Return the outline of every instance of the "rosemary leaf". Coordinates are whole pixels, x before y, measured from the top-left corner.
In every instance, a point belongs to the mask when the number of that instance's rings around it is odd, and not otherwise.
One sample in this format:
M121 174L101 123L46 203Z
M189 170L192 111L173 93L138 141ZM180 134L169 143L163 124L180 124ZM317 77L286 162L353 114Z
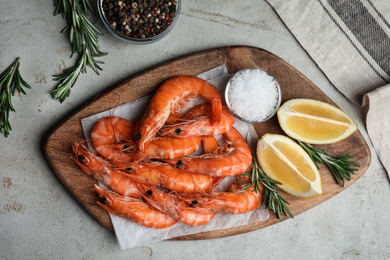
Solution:
M53 79L60 82L60 83L57 87L57 88L50 92L53 98L60 101L61 103L65 101L65 100L70 94L71 89L74 85L80 74L84 69L86 65L86 61L87 59L86 54L83 54L77 64L74 66L65 70L62 75L54 75Z
M254 185L255 187L253 192L259 192L263 194L263 200L262 204L263 204L275 214L276 214L279 220L282 221L282 213L287 216L287 214L292 218L294 217L286 205L290 205L285 199L281 197L277 190L275 189L275 185L282 183L272 179L265 175L257 161L256 157L254 154L252 165L252 171L247 171L240 175L247 175L251 174L251 182L243 183L247 185L240 189L244 190ZM264 190L262 192L260 182L264 186Z
M351 180L352 175L358 170L356 167L360 167L359 163L349 160L354 157L349 154L339 157L333 157L329 155L324 151L320 149L316 148L309 144L299 141L298 140L299 145L306 151L313 161L318 167L317 163L324 163L329 169L333 175L337 183L343 188L345 184L345 180Z
M11 111L15 112L15 108L13 107L11 97L15 95L16 91L17 93L27 95L23 88L32 88L21 76L19 70L20 62L20 58L17 58L0 76L0 132L3 133L5 137L8 137L12 129L11 125L9 121L9 114Z
M67 26L60 33L69 33L69 39L72 45L72 51L70 57L77 53L80 56L75 66L67 69L60 75L54 75L53 80L60 82L55 89L50 92L53 98L60 101L62 103L71 94L71 89L75 84L80 74L87 73L87 66L91 67L95 73L99 75L99 70L103 69L97 64L103 63L94 59L108 54L103 52L101 52L98 43L98 36L104 34L89 20L88 15L90 11L93 15L95 13L89 0L54 0L53 3L55 7L54 15L62 14L62 16L67 22Z

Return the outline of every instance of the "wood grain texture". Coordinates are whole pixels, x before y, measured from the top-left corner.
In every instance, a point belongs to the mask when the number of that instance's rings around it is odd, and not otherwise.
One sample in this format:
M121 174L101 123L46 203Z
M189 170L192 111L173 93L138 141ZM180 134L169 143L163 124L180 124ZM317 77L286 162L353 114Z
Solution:
M73 160L72 144L76 141L74 133L80 138L84 138L81 127L79 123L81 119L108 109L110 95L120 95L120 105L154 93L163 81L171 77L179 75L196 75L223 64L227 66L229 73L233 73L241 69L255 67L264 69L274 76L279 83L282 91L282 102L294 98L311 98L327 102L335 105L333 101L297 70L283 60L271 53L262 49L248 46L227 46L198 52L163 63L131 76L111 87L103 94L96 97L77 109L54 127L47 135L43 143L43 149L45 156L53 171L67 190L89 215L102 225L108 229L114 230L108 214L96 204L98 194L87 188L97 183L92 177L85 175ZM320 169L323 188L323 195L312 198L300 198L292 196L281 191L282 196L290 203L289 210L296 216L331 198L350 186L363 175L368 168L371 160L370 150L361 133L358 131L347 139L335 144L320 147L333 156L339 156L344 155L352 151L355 160L359 162L361 166L353 176L351 181L347 181L344 188L338 186L329 170L323 166ZM174 238L176 240L189 240L217 238L235 235L260 229L281 222L271 213L269 219L248 225L215 231L206 232ZM254 125L259 138L266 133L283 133L279 126L276 116L266 122Z

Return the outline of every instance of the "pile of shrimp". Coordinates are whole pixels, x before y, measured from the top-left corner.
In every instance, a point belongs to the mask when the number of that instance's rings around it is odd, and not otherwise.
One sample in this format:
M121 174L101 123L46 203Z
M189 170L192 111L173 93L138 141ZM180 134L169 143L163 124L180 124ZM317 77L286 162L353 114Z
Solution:
M165 81L158 89L152 98L142 118L132 121L114 116L103 118L96 122L91 133L91 140L96 152L88 149L84 142L77 142L73 147L75 161L84 172L110 188L107 190L96 184L93 189L99 194L100 199L97 203L108 212L146 227L160 229L169 227L179 222L188 225L197 226L206 224L211 221L216 214L239 214L252 211L262 204L262 193L253 191L254 187L242 189L244 183L250 182L251 175L241 175L251 167L252 153L246 141L233 126L235 119L228 109L222 104L220 92L211 84L199 78L188 76L176 76ZM185 114L180 113L188 105L189 99L201 96L206 102L195 107ZM219 191L217 185L227 176L234 176L235 180L228 191ZM220 146L214 136L223 135L226 143ZM203 153L199 155L192 155L202 145Z

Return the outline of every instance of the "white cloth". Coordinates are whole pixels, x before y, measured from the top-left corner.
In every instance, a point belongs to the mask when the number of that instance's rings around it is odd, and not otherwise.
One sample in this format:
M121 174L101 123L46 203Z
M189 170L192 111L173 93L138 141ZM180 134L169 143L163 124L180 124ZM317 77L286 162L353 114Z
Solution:
M369 109L366 118L367 131L374 147L390 178L390 159L388 155L390 148L390 138L386 138L390 133L390 104L389 100L390 94L390 38L390 1L376 0L283 0L267 0L275 10L291 32L336 88L352 102L361 106L367 105Z

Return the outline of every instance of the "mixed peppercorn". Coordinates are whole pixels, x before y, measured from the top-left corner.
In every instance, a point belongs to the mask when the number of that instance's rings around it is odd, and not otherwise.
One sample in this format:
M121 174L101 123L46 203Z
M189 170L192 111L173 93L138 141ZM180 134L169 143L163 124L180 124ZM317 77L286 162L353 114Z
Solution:
M103 0L102 7L107 20L115 31L125 36L133 38L149 38L159 34L168 28L175 18L177 9L177 0L124 0L120 1L116 0Z

